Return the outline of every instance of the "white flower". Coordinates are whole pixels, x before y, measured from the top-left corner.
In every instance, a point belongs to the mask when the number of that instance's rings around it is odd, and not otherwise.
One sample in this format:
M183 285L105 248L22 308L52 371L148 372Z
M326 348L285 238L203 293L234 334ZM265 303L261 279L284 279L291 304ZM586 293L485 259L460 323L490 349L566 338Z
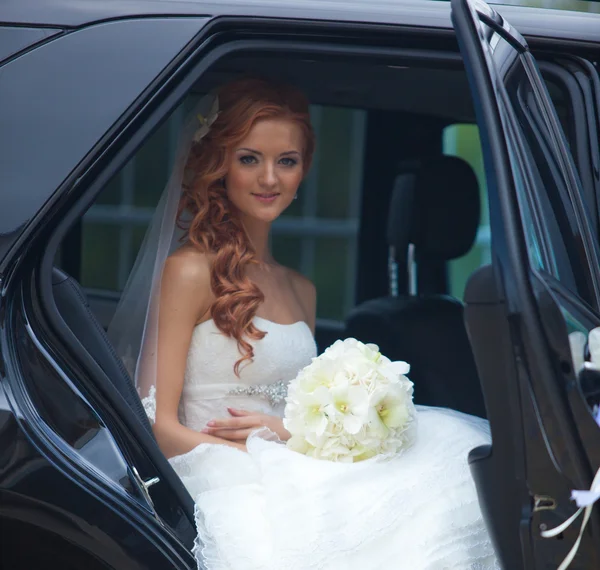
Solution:
M400 383L394 383L385 390L381 388L375 391L371 398L371 404L376 411L382 422L389 428L399 428L408 421L412 405L412 385L408 388Z
M410 394L399 385L394 384L392 385L378 388L371 396L371 404L369 418L369 428L376 433L387 435L389 431L400 428L409 422L412 409L412 401L409 404L408 399L412 400L412 394Z
M340 422L347 433L352 434L357 434L365 422L367 417L369 405L369 399L368 394L364 388L357 386L338 384L331 387L329 391L324 387L320 387L321 392L326 391L328 396L329 402L325 410L328 416Z
M392 362L380 353L377 346L362 343L353 338L335 343L300 372L289 386L285 412L284 425L292 435L287 445L291 449L315 458L345 462L361 461L382 453L397 453L411 445L416 435L416 412L412 401L413 385L405 375L410 367L405 362Z
M322 435L327 427L328 418L325 412L326 407L330 404L329 394L326 388L320 386L313 392L307 392L299 391L297 395L297 400L288 405L288 413L284 419L284 427L291 433L299 433L305 430L314 432L318 435Z
M311 451L315 448L309 444L306 439L301 436L296 435L291 437L287 442L287 447L297 452L304 454L309 455Z

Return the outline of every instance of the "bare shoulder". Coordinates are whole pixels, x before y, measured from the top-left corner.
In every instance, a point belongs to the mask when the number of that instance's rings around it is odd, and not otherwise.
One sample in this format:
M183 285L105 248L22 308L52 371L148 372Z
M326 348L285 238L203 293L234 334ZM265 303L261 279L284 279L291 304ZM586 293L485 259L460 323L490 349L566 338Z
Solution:
M210 276L211 260L209 256L191 247L183 246L168 257L164 266L161 285L162 291L161 296L166 296L172 297L174 301L185 302L200 317L207 311L212 302L212 296Z
M170 255L166 260L163 272L163 284L167 281L183 287L202 287L210 284L210 276L211 260L207 255L192 248L193 247L183 246Z
M290 268L285 268L296 292L303 298L310 300L316 298L316 288L312 281L300 273Z

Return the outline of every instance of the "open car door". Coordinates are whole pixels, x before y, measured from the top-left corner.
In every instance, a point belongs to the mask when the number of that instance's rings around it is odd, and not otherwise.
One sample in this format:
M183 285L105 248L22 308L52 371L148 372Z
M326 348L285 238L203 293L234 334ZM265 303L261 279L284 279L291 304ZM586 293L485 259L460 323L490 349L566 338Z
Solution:
M586 211L583 188L563 132L537 64L522 36L488 5L478 0L452 0L452 17L471 86L482 141L488 186L492 237L492 264L472 275L465 294L467 326L478 369L492 433L493 445L473 450L469 458L484 515L504 570L555 568L585 569L600 568L600 514L591 507L558 533L549 532L577 513L577 506L571 499L571 490L588 490L600 465L600 429L595 421L600 388L596 373L585 364L588 333L600 324L600 266L592 219ZM590 517L579 541L580 529L590 513Z

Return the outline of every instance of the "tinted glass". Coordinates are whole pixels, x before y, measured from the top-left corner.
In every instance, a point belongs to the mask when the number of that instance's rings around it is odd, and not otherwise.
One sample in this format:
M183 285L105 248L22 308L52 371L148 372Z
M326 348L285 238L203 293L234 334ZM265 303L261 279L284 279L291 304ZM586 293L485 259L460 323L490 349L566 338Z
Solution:
M514 178L516 183L531 264L538 270L549 273L570 291L590 304L595 305L593 283L583 238L578 222L568 183L561 166L557 149L547 123L546 110L540 103L524 62L525 56L519 54L508 42L485 26L496 67L503 80L507 98L501 97L502 105L510 116L516 119L511 132L514 144L519 147L526 160L520 161L519 154L510 149Z

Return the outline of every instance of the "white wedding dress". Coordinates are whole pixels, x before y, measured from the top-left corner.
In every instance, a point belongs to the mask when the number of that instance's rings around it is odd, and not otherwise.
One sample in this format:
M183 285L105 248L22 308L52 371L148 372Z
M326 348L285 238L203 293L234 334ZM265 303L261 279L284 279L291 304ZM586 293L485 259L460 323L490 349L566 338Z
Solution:
M491 440L486 421L448 410L418 407L418 439L413 447L395 458L375 458L355 464L334 463L310 458L286 449L285 445L256 434L248 440L248 453L224 445L202 444L186 454L170 459L195 501L198 536L194 550L200 570L376 570L391 568L402 570L486 570L499 568L482 517L467 462L468 451ZM239 355L235 341L222 335L211 320L199 325L193 333L180 408L180 420L189 427L200 431L210 419L228 417L227 407L283 414L285 386L317 353L309 327L302 322L284 326L258 317L255 324L268 335L254 345L255 360L242 368L240 379L233 374L233 366Z

